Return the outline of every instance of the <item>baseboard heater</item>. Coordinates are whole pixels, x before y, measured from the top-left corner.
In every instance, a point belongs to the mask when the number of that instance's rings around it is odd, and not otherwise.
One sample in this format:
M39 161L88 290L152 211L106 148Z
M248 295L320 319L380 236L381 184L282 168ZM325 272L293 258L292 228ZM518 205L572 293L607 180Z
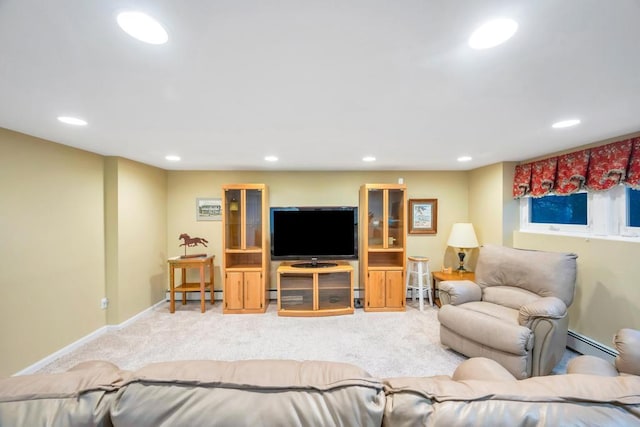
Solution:
M613 363L618 353L615 349L611 348L583 335L569 329L567 340L567 347L579 353L599 357L609 361Z

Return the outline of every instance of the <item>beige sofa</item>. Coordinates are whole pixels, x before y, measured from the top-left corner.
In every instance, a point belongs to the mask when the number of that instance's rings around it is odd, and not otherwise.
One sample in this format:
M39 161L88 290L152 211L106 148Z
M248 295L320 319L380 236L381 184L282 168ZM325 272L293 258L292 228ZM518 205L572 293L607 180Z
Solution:
M565 349L568 325L567 309L573 301L576 276L576 254L516 249L493 245L484 245L480 250L476 268L475 281L447 281L439 283L439 293L442 304L438 317L440 324L440 338L442 344L469 357L486 357L497 361L519 379L549 374L561 359Z
M452 376L376 379L356 366L332 362L310 362L262 360L226 362L214 361L188 361L151 364L136 371L122 371L111 363L98 361L84 363L65 373L13 377L0 380L0 426L154 426L495 426L572 425L623 426L640 425L640 377L633 375L602 377L594 375L573 374L517 380L493 360L478 358L464 361Z

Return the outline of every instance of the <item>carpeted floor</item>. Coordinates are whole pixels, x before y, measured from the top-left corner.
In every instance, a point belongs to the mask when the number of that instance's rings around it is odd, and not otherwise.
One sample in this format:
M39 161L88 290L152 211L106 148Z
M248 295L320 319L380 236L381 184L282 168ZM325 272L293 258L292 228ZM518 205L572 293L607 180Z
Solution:
M266 313L255 315L222 315L221 301L212 306L207 305L207 313L200 313L199 302L191 301L185 306L178 304L175 314L169 314L168 303L159 305L127 326L111 330L40 369L39 374L65 371L79 362L96 359L108 360L124 369L135 369L156 361L204 359L222 360L263 359L324 360L346 362L358 365L378 377L450 375L465 357L443 347L440 343L436 308L426 307L422 313L409 300L406 312L380 313L367 313L357 308L354 315L326 317L279 317L273 300ZM572 353L568 352L555 372L561 372Z

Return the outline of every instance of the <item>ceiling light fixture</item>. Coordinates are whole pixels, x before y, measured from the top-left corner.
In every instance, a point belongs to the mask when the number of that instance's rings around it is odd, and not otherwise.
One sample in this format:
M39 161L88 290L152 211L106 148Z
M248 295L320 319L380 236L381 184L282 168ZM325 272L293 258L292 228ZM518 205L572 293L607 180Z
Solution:
M460 156L462 157L458 157L457 160L459 162L467 162L472 160L472 157L468 156Z
M176 155L168 155L164 157L166 158L165 159L169 161L176 162L181 160L181 157L180 157Z
M578 119L571 119L567 120L559 121L552 125L552 128L557 129L565 128L574 126L579 125L581 121Z
M277 156L269 155L269 156L264 157L265 161L271 162L275 162L278 161L278 157Z
M367 156L363 157L362 161L367 162L372 162L376 160L376 158L372 156Z
M119 13L117 17L118 25L129 35L141 41L151 44L165 44L168 40L168 35L166 31L159 22L142 12L128 11Z
M79 118L68 116L60 116L56 118L58 119L57 120L63 123L72 125L77 126L86 126L87 122L84 120Z
M474 31L470 37L468 43L471 48L478 49L484 49L491 48L503 43L512 37L518 29L518 25L514 20L506 18L500 18L487 22Z

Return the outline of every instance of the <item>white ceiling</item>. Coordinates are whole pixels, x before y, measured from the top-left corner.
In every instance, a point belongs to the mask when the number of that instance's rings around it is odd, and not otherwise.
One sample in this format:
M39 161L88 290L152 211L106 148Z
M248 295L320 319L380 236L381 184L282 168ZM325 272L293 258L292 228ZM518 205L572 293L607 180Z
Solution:
M91 0L0 0L0 126L105 155L121 156L166 169L245 170L463 170L503 161L518 161L640 130L640 0L452 0L287 0L275 1L253 0ZM122 10L141 10L160 20L170 35L166 45L147 45L128 36L116 24L115 15ZM520 30L505 44L490 50L474 51L467 46L468 36L480 23L500 15L517 20ZM80 116L90 123L81 129L57 122L57 115ZM552 130L552 122L573 117L583 120L577 128ZM183 161L171 164L163 158L168 154L180 155ZM472 162L457 163L460 155L472 155ZM280 157L277 163L264 162L266 154ZM364 155L375 155L377 162L363 163Z

